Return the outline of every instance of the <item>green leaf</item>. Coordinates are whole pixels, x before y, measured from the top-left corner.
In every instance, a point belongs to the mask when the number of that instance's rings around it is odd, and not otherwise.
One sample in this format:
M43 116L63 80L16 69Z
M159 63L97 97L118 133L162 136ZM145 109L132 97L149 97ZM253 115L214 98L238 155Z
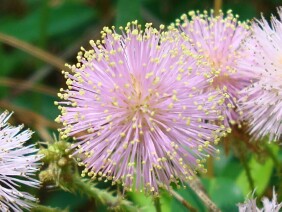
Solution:
M131 199L145 211L148 212L154 212L156 211L153 200L151 196L147 196L143 193L139 192L134 192L129 193ZM160 201L162 212L170 212L170 206L172 201L172 197L165 192L166 191L161 191Z
M247 1L241 2L239 5L237 2L233 1L229 1L228 3L224 3L223 6L223 10L226 11L230 9L232 9L234 14L238 14L240 17L239 19L243 21L244 21L247 19L252 19L259 14L254 6L254 5L251 1Z
M232 179L220 177L216 177L218 178L208 179L203 179L207 191L212 200L222 211L226 211L230 212L235 211L233 212L238 211L236 204L244 201L244 196L242 192L234 182Z
M62 6L52 9L50 13L50 18L49 22L48 33L49 36L54 36L58 34L64 33L78 27L84 23L89 22L95 18L97 14L96 15L96 11L92 8L85 5L79 4L69 4L69 3ZM58 18L58 14L60 14L60 18Z
M55 192L50 192L48 196L50 197L46 200L47 201L42 203L45 205L47 205L53 207L64 208L69 207L70 211L73 211L80 206L81 206L86 203L86 199L82 197L78 196L74 196L73 194L66 192L62 191L59 191Z
M23 61L26 60L25 55L23 52L18 51L16 52L6 53L3 47L2 43L0 43L0 60L4 62L0 63L0 70L1 75L0 76L7 76L12 72L15 67L19 66L20 63L21 65Z
M236 178L240 173L238 170L242 169L242 166L240 162L237 158L235 158L233 153L231 150L227 156L224 152L225 151L221 149L219 157L219 160L214 160L214 165L215 175L218 176L219 176L232 179Z
M117 5L116 25L117 27L121 26L125 26L127 23L128 22L132 21L137 20L142 23L141 14L141 0L130 0L132 1L124 0L118 0Z
M187 185L187 189L180 189L175 191L180 194L183 198L195 208L199 211L204 212L208 211L207 210L200 199L199 198L192 189L188 186ZM170 211L187 211L187 208L183 206L181 202L180 202L174 198L173 199L171 203Z
M263 164L257 161L255 156L252 156L252 157L248 163L248 165L250 168L251 175L254 181L255 189L255 190L258 196L262 195L266 188L269 182L274 167L274 163L272 159L268 157ZM243 170L237 178L236 180L236 184L240 187L242 191L245 196L253 192L250 187L248 181L245 170ZM270 150L273 154L277 156L279 149L276 145L267 144L265 145L269 145Z
M80 3L66 3L56 7L49 7L49 8L46 26L47 28L47 36L53 36L70 31L71 30L77 28L82 24L86 22L90 22L96 15L95 10L92 8ZM9 35L17 37L19 39L31 42L39 40L41 29L42 10L39 6L37 9L31 12L26 16L19 19L14 17L7 17L0 21L0 31Z

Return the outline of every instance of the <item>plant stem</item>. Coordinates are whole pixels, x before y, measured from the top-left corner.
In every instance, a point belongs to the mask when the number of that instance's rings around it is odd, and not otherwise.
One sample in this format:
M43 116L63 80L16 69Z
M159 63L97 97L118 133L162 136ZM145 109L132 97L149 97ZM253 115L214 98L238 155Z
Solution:
M1 86L5 86L13 88L16 87L19 89L31 90L31 91L35 92L40 93L54 97L56 97L57 93L58 93L57 89L50 87L44 85L36 84L27 83L26 81L13 78L5 77L0 76L0 82Z
M238 148L240 149L238 149L240 160L246 172L247 179L249 183L249 185L251 190L254 191L254 183L253 179L251 175L250 166L249 168L248 161L246 159L242 149L239 145Z
M214 0L214 11L215 15L219 15L219 11L221 10L222 6L223 0Z
M153 197L154 199L154 203L156 210L156 212L161 212L161 208L160 199L159 197Z
M204 191L202 188L202 185L200 180L195 176L194 175L194 179L189 183L189 185L191 188L198 196L203 202L207 208L211 211L215 212L219 212L220 210L216 205L208 196Z
M53 208L51 207L38 204L37 204L29 211L34 212L66 212L68 211L67 209L61 210L63 209Z
M75 192L80 192L96 200L112 209L120 209L126 211L131 211L133 212L140 211L140 209L134 205L129 201L120 196L116 196L112 195L109 191L99 189L94 186L91 182L87 180L83 180L82 178L78 176L74 176L72 182L69 186L70 191L75 190ZM62 185L65 186L67 185Z
M197 209L195 208L183 198L183 197L173 190L170 191L170 192L175 198L176 199L180 202L181 202L183 206L187 208L190 212L197 212Z
M30 44L23 41L17 39L17 38L1 33L0 34L0 42L2 42L9 45L22 50L34 56L35 57L40 59L58 68L59 69L58 71L64 70L68 70L69 69L65 66L65 62L59 58L45 51Z

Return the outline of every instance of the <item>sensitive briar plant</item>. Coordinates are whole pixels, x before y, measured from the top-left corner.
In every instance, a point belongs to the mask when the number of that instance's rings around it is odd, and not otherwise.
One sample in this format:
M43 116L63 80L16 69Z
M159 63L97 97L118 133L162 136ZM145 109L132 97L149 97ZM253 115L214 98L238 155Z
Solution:
M253 81L252 85L242 91L242 95L246 95L241 99L241 107L244 111L242 118L247 121L250 127L250 132L254 139L259 139L269 134L269 140L277 140L281 136L282 130L282 82L281 78L282 62L282 21L281 23L282 15L282 10L281 7L278 11L280 20L272 16L271 25L263 18L259 21L254 22L252 28L252 36L245 43L247 50L247 55L249 55L252 61L246 61L244 60L239 62L239 66L251 75L255 77Z
M7 111L0 114L0 184L1 182L0 191L0 207L1 211L21 211L24 209L29 209L32 205L36 198L27 192L22 191L21 185L32 187L39 187L39 182L33 178L33 177L38 169L40 156L36 155L37 149L32 145L24 146L25 142L30 139L32 132L27 130L21 132L22 126L12 127L7 122L11 115Z
M140 207L136 206L130 201L120 197L119 195L114 194L110 191L103 189L97 188L97 184L89 179L82 178L77 168L77 164L73 157L69 157L72 151L65 151L71 146L70 142L62 140L58 141L55 137L54 139L47 142L41 147L38 153L45 156L41 159L44 164L39 174L39 178L43 185L43 186L50 187L56 186L65 191L73 193L77 193L88 196L89 198L94 199L98 204L105 205L109 211L122 211L133 212L140 211ZM53 211L69 211L67 210L50 210Z
M240 97L238 92L250 84L250 78L246 77L243 77L242 72L237 66L238 59L245 57L244 49L242 46L242 42L248 35L249 37L248 25L237 20L238 16L233 16L231 9L225 14L221 11L219 11L219 16L214 14L213 10L211 10L210 14L206 11L202 13L192 11L188 13L188 17L185 13L170 27L174 28L175 26L182 32L187 35L190 42L193 46L195 51L202 57L202 65L206 67L202 73L209 81L211 85L207 89L211 91L220 89L225 92L224 113L226 126L237 123L240 127L240 122L237 102Z
M82 159L81 165L86 167L82 174L100 180L112 180L113 184L121 182L125 190L130 190L134 189L157 194L160 186L168 189L172 182L177 184L192 179L196 171L206 171L202 163L212 154L216 152L212 144L218 142L220 136L225 135L224 124L220 126L213 124L224 118L220 115L220 105L225 99L215 91L207 92L209 84L201 74L197 55L193 54L190 50L185 37L181 36L176 30L162 32L163 26L158 30L147 24L143 31L137 21L128 24L125 28L121 28L122 36L116 33L114 27L110 28L105 27L102 33L102 41L90 42L93 49L87 51L83 49L78 55L78 65L70 66L72 73L64 72L67 82L68 88L58 95L63 100L58 103L62 114L56 119L65 126L60 130L61 137L76 137L77 141L73 146L75 156Z

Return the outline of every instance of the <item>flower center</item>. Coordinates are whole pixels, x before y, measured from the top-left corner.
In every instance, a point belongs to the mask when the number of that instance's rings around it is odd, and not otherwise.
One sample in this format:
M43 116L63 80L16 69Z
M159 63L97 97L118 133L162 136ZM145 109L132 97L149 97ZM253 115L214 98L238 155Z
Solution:
M226 83L227 82L230 80L230 76L228 74L224 73L220 73L219 75L215 76L213 80L212 85L215 88L222 88Z
M134 116L143 116L147 113L151 113L152 112L151 103L152 97L152 93L148 91L147 91L143 88L142 81L135 76L134 77L131 73L130 77L130 81L131 89L130 95L127 97L128 101L129 102L127 102L130 114Z

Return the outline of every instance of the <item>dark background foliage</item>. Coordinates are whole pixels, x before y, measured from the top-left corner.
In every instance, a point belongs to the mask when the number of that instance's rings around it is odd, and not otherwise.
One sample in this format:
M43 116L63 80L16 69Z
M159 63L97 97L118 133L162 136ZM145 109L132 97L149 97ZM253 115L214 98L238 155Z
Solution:
M53 121L59 112L53 102L58 99L56 95L60 87L64 87L64 79L60 73L65 61L69 63L75 63L76 55L81 45L89 49L88 40L93 39L99 39L101 27L114 25L119 26L136 19L141 23L152 22L155 26L171 23L183 13L193 10L209 10L214 7L215 1L209 0L96 0L0 0L0 106L1 110L7 109L14 112L13 123L22 123L36 132L33 137L32 142L48 140L52 139L52 133L58 134L55 128L59 127ZM256 194L260 197L264 195L271 196L273 185L277 188L281 197L281 177L281 163L282 155L276 144L259 144L249 143L239 134L226 139L221 146L222 151L220 160L213 159L207 163L209 170L206 175L201 176L205 189L213 201L224 211L237 211L235 203L242 202L251 191L246 173L248 168L253 179L253 187L257 188ZM80 195L76 196L62 191L55 187L43 187L38 193L41 203L47 205L62 208L68 207L72 211L106 211L106 206L96 204L95 200L90 200ZM223 0L221 7L224 11L231 9L240 16L240 20L259 18L261 12L268 20L271 13L276 14L276 7L282 4L282 0ZM208 211L196 195L189 188L185 190L183 189L177 190L182 196L200 211ZM164 193L161 198L163 211L170 211L174 210L185 211L184 207L177 201L170 196ZM146 207L145 211L154 211L152 200L141 194L131 193L126 196L138 205ZM100 182L97 186L105 188L110 185ZM11 36L19 40L14 44L12 38L5 35ZM34 47L44 50L43 53ZM31 44L26 47L25 43Z

